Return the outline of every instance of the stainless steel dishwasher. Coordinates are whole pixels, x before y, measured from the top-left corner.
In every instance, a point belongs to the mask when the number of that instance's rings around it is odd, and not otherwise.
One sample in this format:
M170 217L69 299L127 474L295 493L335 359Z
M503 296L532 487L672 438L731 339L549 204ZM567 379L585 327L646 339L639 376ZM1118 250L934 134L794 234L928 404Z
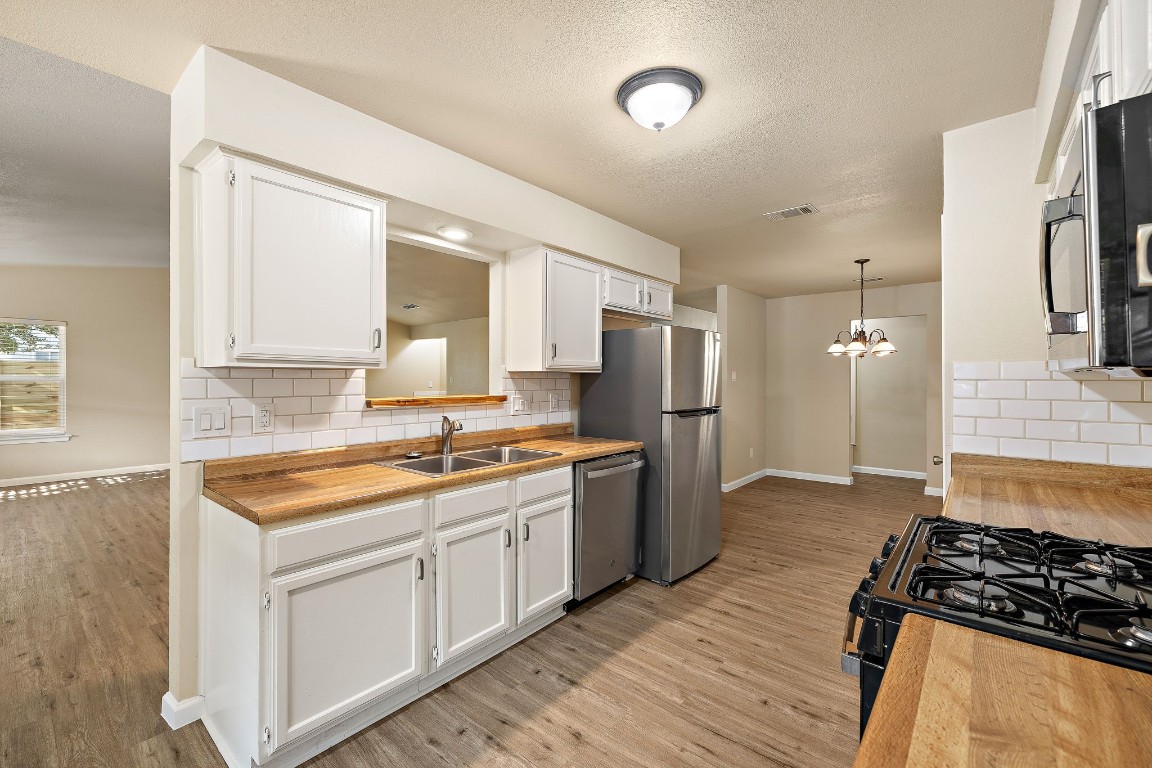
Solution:
M640 472L646 463L639 452L628 452L577 463L575 473L574 600L582 600L638 571L640 562L639 539L641 479Z

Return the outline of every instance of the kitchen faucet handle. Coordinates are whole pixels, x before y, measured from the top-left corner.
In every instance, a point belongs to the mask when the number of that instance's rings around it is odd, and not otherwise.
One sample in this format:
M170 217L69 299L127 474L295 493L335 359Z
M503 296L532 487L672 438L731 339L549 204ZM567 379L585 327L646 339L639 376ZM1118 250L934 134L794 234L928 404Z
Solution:
M452 420L452 427L454 431L464 431L464 428L461 422L457 420Z

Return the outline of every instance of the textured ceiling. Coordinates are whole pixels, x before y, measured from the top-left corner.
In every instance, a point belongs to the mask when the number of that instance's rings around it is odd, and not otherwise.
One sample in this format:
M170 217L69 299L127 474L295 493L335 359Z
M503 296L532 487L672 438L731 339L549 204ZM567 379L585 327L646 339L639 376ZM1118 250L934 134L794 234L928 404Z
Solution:
M405 243L389 241L387 245L387 287L386 312L388 320L412 326L489 316L488 274L490 266L484 262L446 254ZM419 304L419 308L407 311L401 306L409 303Z
M169 136L169 100L164 94L0 37L0 151L0 264L147 266L167 267L169 258L168 152Z
M723 282L767 296L850 289L856 256L868 256L890 285L938 279L942 177L941 132L1032 107L1053 0L872 0L689 1L685 0L476 0L249 3L163 0L46 0L9 5L0 21L0 33L167 93L197 46L205 43L301 85L578 202L683 248L684 292ZM636 70L666 64L691 68L705 81L705 98L679 125L660 135L638 127L614 105L615 86ZM808 219L762 222L759 213L808 202L822 210Z

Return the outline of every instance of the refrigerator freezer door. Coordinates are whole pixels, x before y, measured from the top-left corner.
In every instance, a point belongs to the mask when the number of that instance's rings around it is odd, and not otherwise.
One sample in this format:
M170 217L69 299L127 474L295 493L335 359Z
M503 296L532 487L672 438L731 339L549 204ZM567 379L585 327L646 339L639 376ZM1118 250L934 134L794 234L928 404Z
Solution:
M663 326L661 330L663 368L661 372L662 392L662 411L668 412L720 406L720 347L719 336L716 332L673 326Z
M663 480L664 553L665 559L661 581L671 582L699 568L719 553L721 538L720 507L720 414L718 410L706 410L696 412L664 414Z

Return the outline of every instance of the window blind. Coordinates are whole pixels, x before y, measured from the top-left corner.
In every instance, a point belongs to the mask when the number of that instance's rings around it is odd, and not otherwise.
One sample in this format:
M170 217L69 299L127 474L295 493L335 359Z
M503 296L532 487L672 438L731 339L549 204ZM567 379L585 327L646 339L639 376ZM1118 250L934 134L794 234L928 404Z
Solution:
M65 434L65 322L0 318L0 441Z

